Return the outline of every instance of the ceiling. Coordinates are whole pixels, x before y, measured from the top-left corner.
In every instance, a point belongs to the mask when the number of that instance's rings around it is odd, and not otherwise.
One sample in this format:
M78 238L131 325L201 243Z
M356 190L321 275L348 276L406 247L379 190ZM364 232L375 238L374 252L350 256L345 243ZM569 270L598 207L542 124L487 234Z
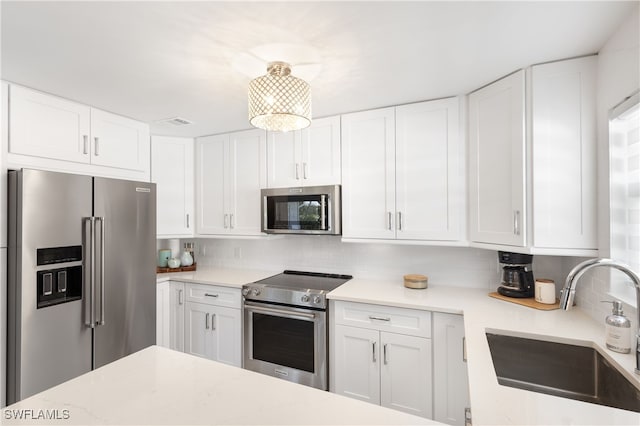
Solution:
M312 70L313 116L318 117L467 93L517 69L538 63L597 52L639 2L586 1L552 2L415 2L207 2L161 1L128 2L0 1L1 27L1 78L10 81L150 123L153 135L199 136L249 128L247 113L247 87L251 78L267 72L255 70L262 65L249 52L280 56L269 59L293 61L292 74L302 77ZM155 123L178 115L195 123L184 126ZM280 42L298 45L293 51L280 51ZM238 67L243 58L252 67Z

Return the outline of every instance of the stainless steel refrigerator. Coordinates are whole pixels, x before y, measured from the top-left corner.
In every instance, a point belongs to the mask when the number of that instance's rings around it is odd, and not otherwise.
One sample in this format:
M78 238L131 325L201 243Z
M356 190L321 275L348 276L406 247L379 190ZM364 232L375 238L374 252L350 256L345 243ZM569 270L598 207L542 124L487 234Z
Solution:
M9 171L8 333L7 352L7 402L12 403L111 362L155 343L156 310L155 271L156 194L155 184L34 170Z

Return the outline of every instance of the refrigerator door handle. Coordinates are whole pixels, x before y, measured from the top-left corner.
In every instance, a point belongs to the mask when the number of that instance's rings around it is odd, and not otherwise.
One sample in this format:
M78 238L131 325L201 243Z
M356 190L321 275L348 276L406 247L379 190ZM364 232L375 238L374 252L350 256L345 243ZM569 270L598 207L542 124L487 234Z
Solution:
M85 325L91 328L95 327L95 217L89 217L85 219L85 233L86 231L86 225L89 224L89 231L85 235L85 247L88 247L89 252L88 261L88 280L85 281L88 294L85 295ZM84 278L87 278L86 273Z
M105 217L97 217L96 221L100 223L100 316L99 325L105 325Z

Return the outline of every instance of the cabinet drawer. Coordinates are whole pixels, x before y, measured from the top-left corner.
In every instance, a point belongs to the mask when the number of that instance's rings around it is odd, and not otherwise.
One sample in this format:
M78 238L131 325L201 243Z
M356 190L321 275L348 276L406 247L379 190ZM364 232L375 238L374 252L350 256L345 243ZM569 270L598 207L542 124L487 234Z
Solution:
M189 302L195 302L204 304L229 307L234 308L241 308L241 290L236 288L202 284L186 283L186 300Z
M431 335L431 312L411 309L347 302L336 301L334 305L335 311L335 320L336 324L340 324L383 331L429 338Z

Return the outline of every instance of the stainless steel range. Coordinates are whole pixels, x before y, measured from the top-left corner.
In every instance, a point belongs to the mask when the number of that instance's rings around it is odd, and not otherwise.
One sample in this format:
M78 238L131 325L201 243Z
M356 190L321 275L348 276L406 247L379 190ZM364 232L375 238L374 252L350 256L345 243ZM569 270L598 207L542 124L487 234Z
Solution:
M328 390L328 360L327 293L349 280L352 276L286 270L280 274L243 286L242 293L244 297L244 368L324 390Z

